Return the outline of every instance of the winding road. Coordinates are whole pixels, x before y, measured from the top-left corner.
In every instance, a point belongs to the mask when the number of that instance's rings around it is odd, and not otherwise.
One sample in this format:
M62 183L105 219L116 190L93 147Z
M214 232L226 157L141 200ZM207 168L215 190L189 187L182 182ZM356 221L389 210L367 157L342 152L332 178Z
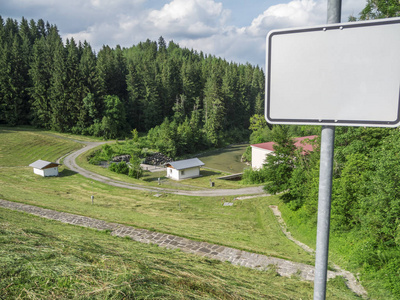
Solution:
M82 175L82 176L107 184L117 187L138 190L154 192L159 192L190 196L226 196L249 195L267 196L267 195L263 190L262 186L237 189L220 189L194 190L190 191L186 190L170 189L166 188L150 187L137 184L129 183L109 178L87 170L77 165L76 160L77 157L85 152L107 142L79 142L85 145L84 147L65 156L63 163L67 168Z

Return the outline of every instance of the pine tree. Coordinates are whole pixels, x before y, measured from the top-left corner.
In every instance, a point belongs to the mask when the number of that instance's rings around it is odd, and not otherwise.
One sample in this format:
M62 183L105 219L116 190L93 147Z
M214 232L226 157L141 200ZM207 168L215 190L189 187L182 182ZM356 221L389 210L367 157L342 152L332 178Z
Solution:
M205 118L205 123L204 127L206 131L207 138L210 144L214 146L218 146L222 143L220 134L223 127L225 112L225 105L221 90L221 80L217 72L214 72L208 79L205 86L204 96Z
M54 60L53 65L50 89L51 120L51 125L52 129L63 132L67 131L69 129L68 102L66 91L67 79L64 47L60 38L55 45Z
M67 128L69 129L75 127L79 119L80 113L83 107L83 100L84 96L82 80L81 74L79 68L80 57L79 56L79 50L73 38L71 40L67 40L66 45L66 53L65 70L66 74L65 95L66 106L68 118L67 119ZM75 130L80 130L76 128Z
M145 129L143 122L141 122L141 118L143 114L141 107L141 105L144 101L145 94L145 90L143 80L141 76L139 76L137 69L132 61L128 66L128 74L126 78L127 87L128 93L128 99L126 107L127 122L131 128L138 128L140 131Z

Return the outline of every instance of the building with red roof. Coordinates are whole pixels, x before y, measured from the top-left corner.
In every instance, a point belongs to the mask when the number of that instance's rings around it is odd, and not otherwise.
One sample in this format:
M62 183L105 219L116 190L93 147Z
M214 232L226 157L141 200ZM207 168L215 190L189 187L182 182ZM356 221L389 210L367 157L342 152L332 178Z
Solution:
M270 154L273 154L274 150L273 146L277 143L274 142L267 142L263 143L255 144L251 145L252 149L252 169L261 169L264 164L265 164L266 156ZM308 142L313 140L318 136L313 135L311 136L306 136L302 137L294 138L295 143L293 144L299 149L303 149L302 153L304 154L308 152L313 151L313 145Z

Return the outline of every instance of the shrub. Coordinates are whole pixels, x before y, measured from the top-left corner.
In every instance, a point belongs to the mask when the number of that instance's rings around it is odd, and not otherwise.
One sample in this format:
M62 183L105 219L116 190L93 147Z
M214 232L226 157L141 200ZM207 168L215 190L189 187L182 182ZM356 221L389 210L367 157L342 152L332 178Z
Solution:
M129 167L126 163L126 162L123 161L119 163L112 163L109 167L110 170L119 174L123 174L128 175L129 171Z
M242 182L248 184L259 184L264 183L268 181L267 173L265 169L265 168L260 169L258 170L254 170L250 168L246 169L245 168L242 178Z

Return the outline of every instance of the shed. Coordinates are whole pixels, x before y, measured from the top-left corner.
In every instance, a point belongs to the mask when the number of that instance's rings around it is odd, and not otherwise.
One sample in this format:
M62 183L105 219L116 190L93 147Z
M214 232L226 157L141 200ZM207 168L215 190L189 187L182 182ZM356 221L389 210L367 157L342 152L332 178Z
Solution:
M59 175L58 171L58 167L60 164L52 162L50 162L42 160L38 160L29 165L31 167L33 167L34 174L40 175L44 177L51 176L57 176Z
M255 144L251 145L252 151L252 169L261 169L265 163L266 155L273 154L274 150L273 146L275 145L275 142L267 142L265 143ZM294 138L295 143L293 144L299 149L303 149L302 153L304 154L308 151L313 151L313 147L311 143L307 143L308 140L313 140L317 137L315 134L311 136L306 136L302 137Z
M179 180L189 178L199 177L200 175L200 167L205 165L204 164L204 163L197 158L194 158L190 159L182 160L178 161L170 162L164 165L167 167L167 177L175 180Z

